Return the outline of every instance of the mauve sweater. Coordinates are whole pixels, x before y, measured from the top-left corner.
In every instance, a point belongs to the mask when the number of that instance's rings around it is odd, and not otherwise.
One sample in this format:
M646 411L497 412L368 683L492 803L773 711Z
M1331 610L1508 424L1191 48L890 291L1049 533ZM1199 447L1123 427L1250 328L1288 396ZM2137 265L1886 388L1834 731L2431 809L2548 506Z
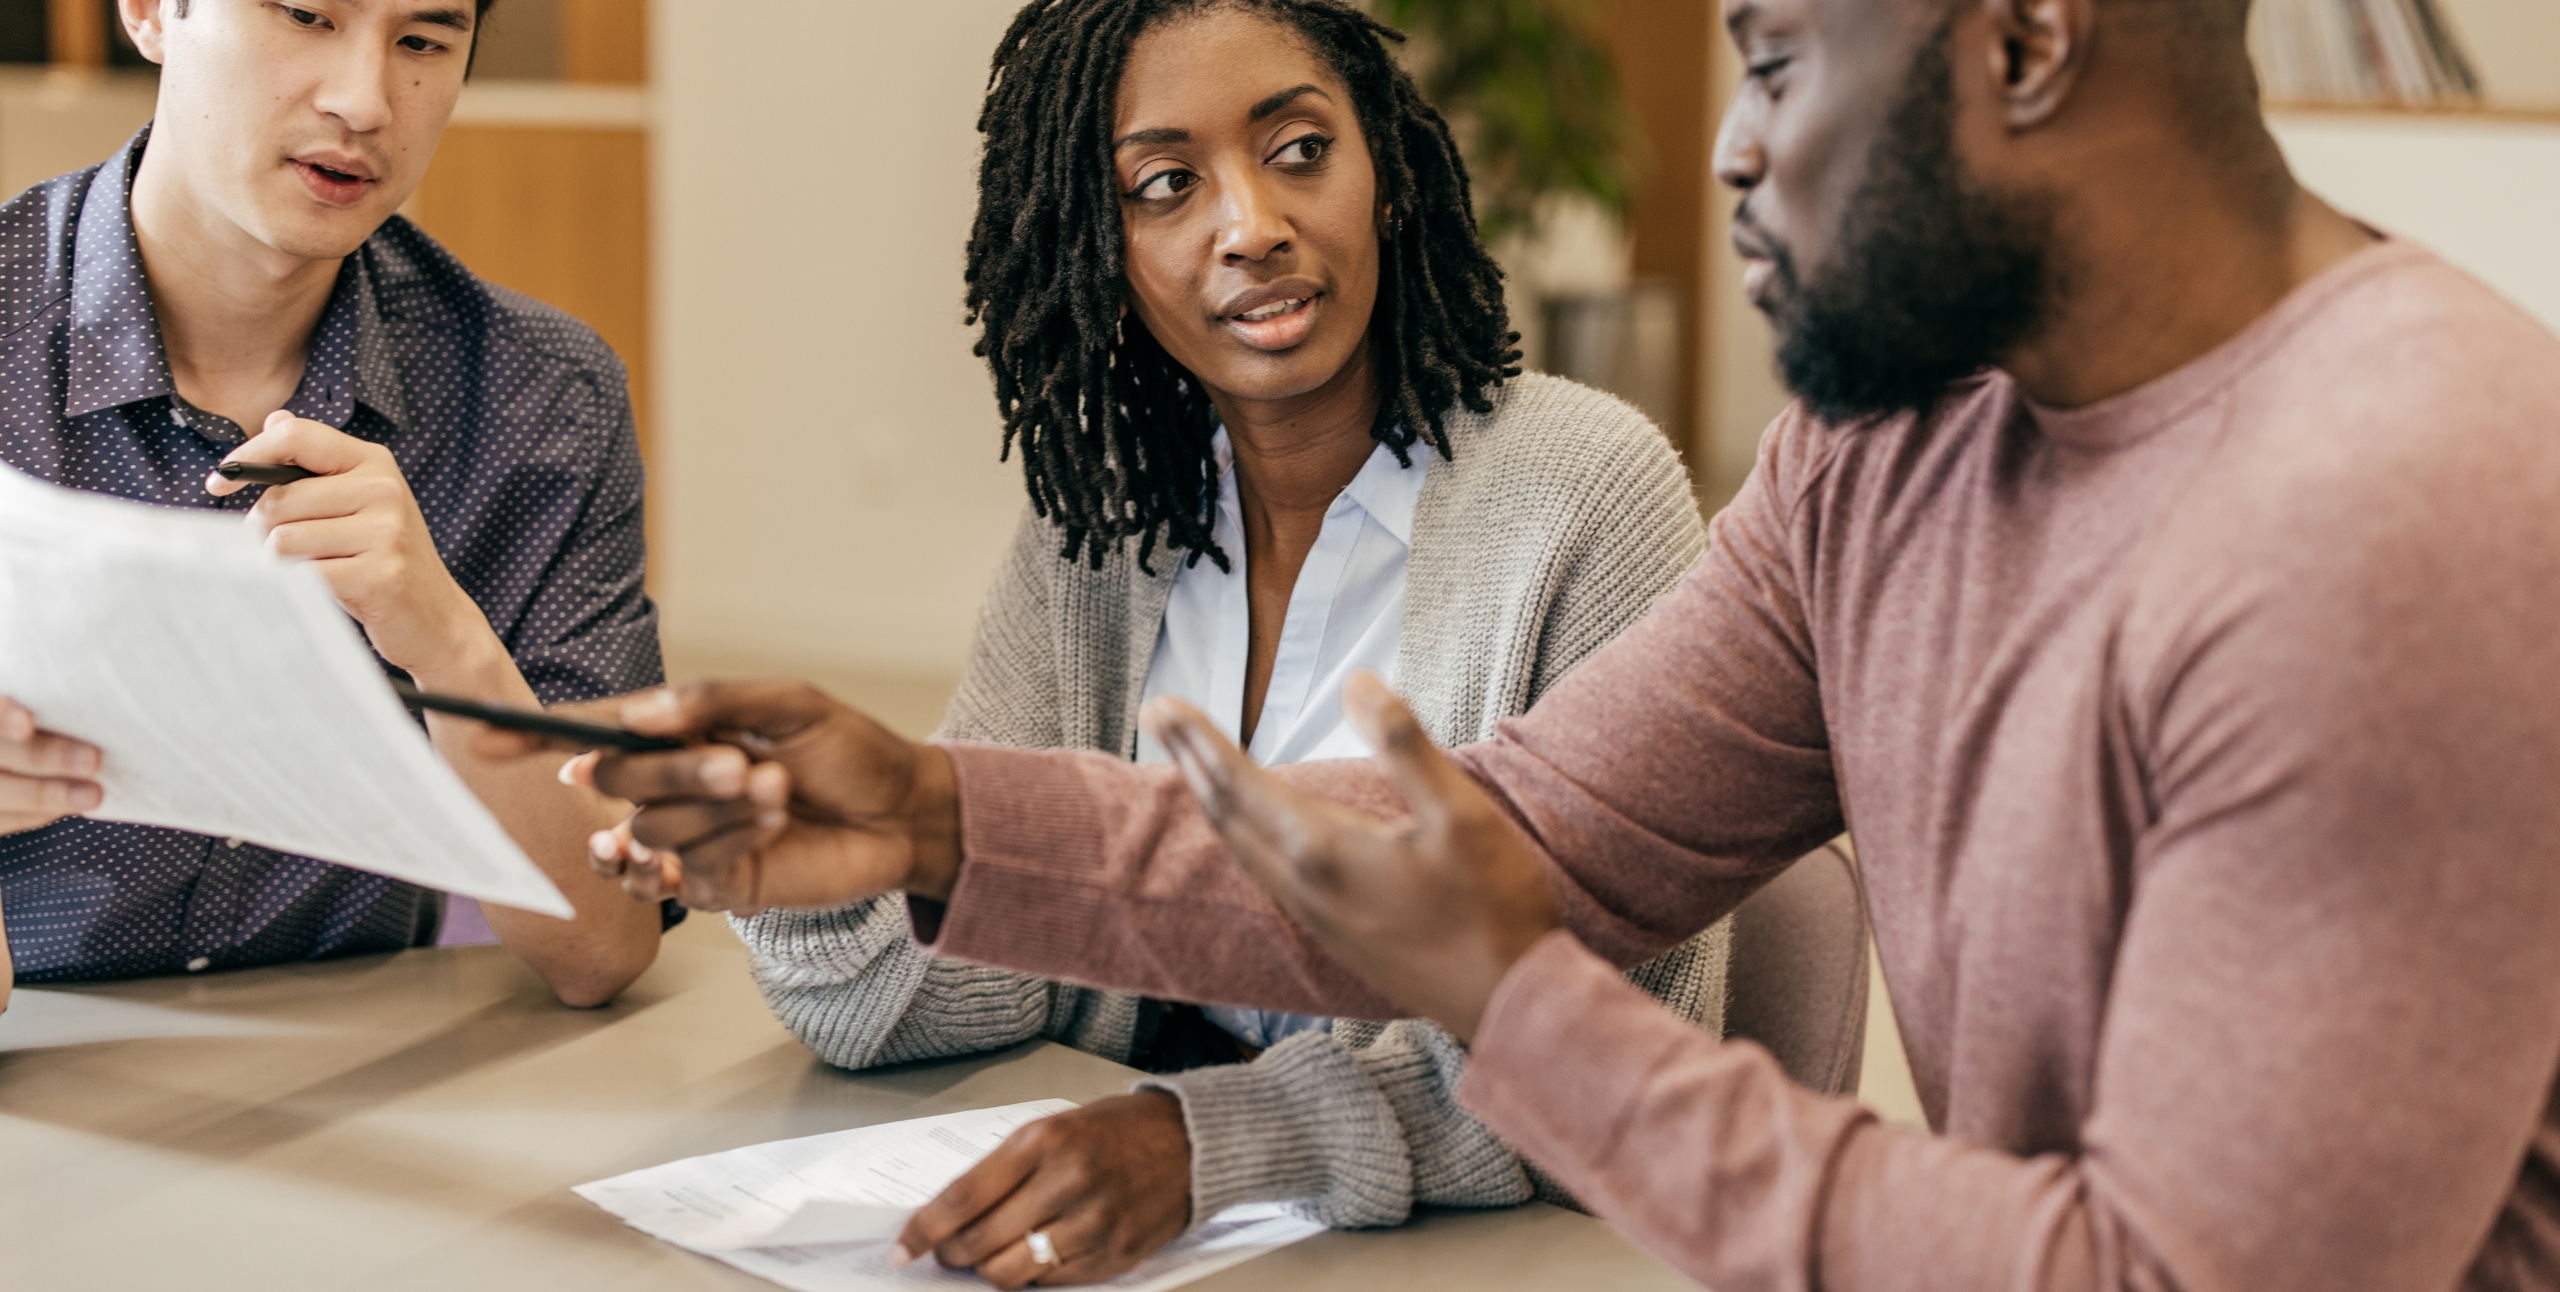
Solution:
M2381 243L2330 269L2214 352L2144 387L2081 410L2040 409L1998 374L1967 385L1933 417L1843 427L1783 416L1700 567L1647 618L1462 760L1550 859L1569 929L1545 938L1504 980L1483 1019L1461 1095L1471 1109L1634 1239L1716 1290L2134 1288L2201 1292L2560 1287L2560 863L2560 341L2492 292L2409 243ZM966 862L949 908L917 911L945 953L1123 989L1352 1016L1393 1010L1312 946L1235 867L1173 772L1096 756L957 747ZM1692 934L1844 823L1854 827L1885 972L1933 1136L1791 1086L1764 1051L1711 1038L1665 1013L1614 973ZM1401 800L1368 763L1293 768L1297 783L1386 816Z

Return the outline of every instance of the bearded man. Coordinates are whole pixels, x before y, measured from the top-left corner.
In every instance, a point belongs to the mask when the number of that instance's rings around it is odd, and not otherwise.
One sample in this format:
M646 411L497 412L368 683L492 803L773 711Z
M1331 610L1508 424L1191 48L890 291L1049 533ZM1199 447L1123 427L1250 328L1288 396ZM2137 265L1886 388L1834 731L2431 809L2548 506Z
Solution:
M648 809L598 850L633 890L734 909L820 905L903 887L923 938L947 955L1151 995L1355 1016L1426 1014L1472 1042L1466 1105L1632 1238L1717 1290L2560 1288L2560 791L2560 342L2491 290L2300 189L2260 118L2239 0L1726 0L1725 17L1750 69L1717 145L1753 300L1779 324L1782 370L1801 398L1766 434L1757 468L1688 581L1491 742L1442 755L1374 678L1350 688L1380 759L1261 773L1178 704L1147 715L1179 771L1091 756L910 744L802 689L712 686L632 698L606 711L654 733L749 733L762 739L579 766ZM1780 865L1854 825L1883 966L1933 1135L1789 1085L1766 1053L1689 1029L1616 976L1734 908ZM900 1241L966 1264L971 1235L929 1207ZM1063 1213L1046 1232L1068 1254L1091 1222ZM1007 1207L1039 1213L1037 1180Z

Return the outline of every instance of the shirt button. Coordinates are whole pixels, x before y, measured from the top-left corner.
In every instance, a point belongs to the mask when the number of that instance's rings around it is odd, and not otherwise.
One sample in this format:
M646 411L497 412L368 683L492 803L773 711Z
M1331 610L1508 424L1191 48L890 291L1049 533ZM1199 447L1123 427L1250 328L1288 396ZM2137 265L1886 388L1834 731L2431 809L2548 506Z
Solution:
M243 839L239 837L232 837L225 840L225 846L230 849L238 849L242 847L244 843Z
M185 967L188 972L201 972L210 967L210 961L208 957L199 956L187 962Z

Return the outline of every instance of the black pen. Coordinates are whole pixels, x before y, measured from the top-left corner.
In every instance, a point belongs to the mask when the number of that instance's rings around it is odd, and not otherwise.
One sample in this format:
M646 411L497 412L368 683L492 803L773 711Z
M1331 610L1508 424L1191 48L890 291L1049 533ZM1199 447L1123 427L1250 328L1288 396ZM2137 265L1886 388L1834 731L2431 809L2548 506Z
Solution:
M538 711L517 709L419 691L409 684L393 678L392 687L404 704L413 711L437 711L477 721L494 727L544 736L590 748L609 748L630 752L672 752L686 748L683 742L640 734L621 728L581 722Z
M216 473L226 480L265 485L282 485L313 477L318 474L295 465L226 461L217 465Z

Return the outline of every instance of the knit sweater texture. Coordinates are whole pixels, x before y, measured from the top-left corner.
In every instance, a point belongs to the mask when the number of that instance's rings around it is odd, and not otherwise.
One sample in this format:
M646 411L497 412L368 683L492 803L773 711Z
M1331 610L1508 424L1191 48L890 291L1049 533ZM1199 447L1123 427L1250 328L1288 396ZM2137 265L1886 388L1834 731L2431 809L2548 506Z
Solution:
M1452 455L1430 457L1414 520L1394 684L1430 735L1447 746L1482 740L1640 616L1698 562L1705 538L1686 475L1660 431L1615 398L1558 378L1528 374L1497 390L1489 416L1458 412L1448 423ZM1297 1035L1248 1063L1147 1078L1137 1084L1180 1099L1192 1145L1193 1223L1243 1202L1283 1202L1330 1226L1400 1224L1415 1203L1485 1207L1569 1198L1455 1102L1464 1049L1429 1022L1343 1020L1328 1034ZM734 922L753 954L755 977L779 1018L827 1062L853 1068L978 1052L1041 1036L1124 1062L1138 1038L1143 999L936 957L914 944L903 899L893 895L830 911L777 911ZM1028 514L983 608L971 662L939 735L946 739L1035 749L1078 748L1134 755L1136 716L1179 558L1159 553L1146 570L1125 542L1097 568L1060 559L1064 536ZM1698 1027L1721 1034L1730 943L1728 919L1630 972L1629 979Z

